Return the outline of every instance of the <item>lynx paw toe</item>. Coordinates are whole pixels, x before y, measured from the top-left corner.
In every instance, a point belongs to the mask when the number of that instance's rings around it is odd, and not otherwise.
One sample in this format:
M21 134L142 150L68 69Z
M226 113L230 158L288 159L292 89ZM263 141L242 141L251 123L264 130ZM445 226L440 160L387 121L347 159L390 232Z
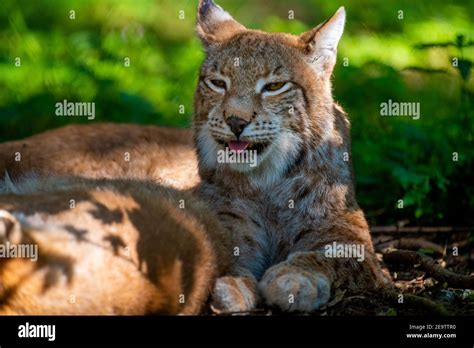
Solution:
M217 279L213 290L211 307L215 313L222 313L245 312L254 309L257 303L257 294L252 282L242 277L237 277L226 276Z
M303 270L293 268L274 266L267 271L259 284L259 288L268 305L277 306L285 311L291 312L295 311L302 312L310 312L317 309L328 301L330 297L330 283L326 276L320 273L315 273Z
M6 210L0 209L0 243L4 244L7 240L11 243L16 244L20 242L21 238L21 230L20 225L15 216Z

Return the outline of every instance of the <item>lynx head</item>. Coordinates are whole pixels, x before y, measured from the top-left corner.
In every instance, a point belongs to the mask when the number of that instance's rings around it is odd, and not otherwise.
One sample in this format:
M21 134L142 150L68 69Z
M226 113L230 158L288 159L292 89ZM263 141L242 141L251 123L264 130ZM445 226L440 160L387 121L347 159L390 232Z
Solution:
M330 137L334 127L333 104L330 81L331 74L336 60L336 49L344 28L345 12L341 7L332 18L315 28L298 36L281 33L269 33L247 29L211 0L199 0L197 31L206 52L206 57L201 68L195 99L195 113L194 117L195 137L201 171L221 171L248 176L266 175L275 178L286 170L304 153L310 151ZM228 149L236 152L253 151L256 155L256 165L245 163L219 163L218 152Z

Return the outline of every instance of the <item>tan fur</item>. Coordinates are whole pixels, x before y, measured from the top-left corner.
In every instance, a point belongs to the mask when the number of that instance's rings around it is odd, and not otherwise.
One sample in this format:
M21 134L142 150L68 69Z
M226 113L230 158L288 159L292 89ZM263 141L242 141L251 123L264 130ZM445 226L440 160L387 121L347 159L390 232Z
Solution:
M24 314L37 315L66 314L198 314L208 297L214 278L226 269L230 246L221 226L203 202L188 194L143 181L139 183L129 180L93 180L57 177L36 180L33 185L30 179L24 188L20 182L16 187L20 195L0 195L0 243L38 244L39 257L37 262L21 258L0 259L0 314ZM179 207L180 199L184 199L185 209ZM70 207L70 199L75 200L75 207Z
M197 170L197 163L192 141L192 136L190 130L148 126L112 124L91 124L89 125L71 125L43 133L21 140L0 144L0 177L7 172L11 178L15 179L32 172L39 176L48 175L70 175L94 178L127 178L152 180L164 185L180 189L186 189L195 186L199 181Z
M312 311L328 301L335 288L343 287L355 290L377 287L386 284L376 259L365 218L355 199L350 154L349 119L332 98L330 78L336 59L336 48L344 26L345 11L341 9L326 23L300 36L247 30L209 0L201 0L197 28L207 54L201 69L195 100L194 128L201 180L200 193L212 204L220 219L230 232L239 251L230 274L217 282L214 292L214 306L222 311L251 310L258 302L257 294L267 303L289 311ZM230 142L239 140L250 143L250 149L265 145L258 154L258 165L219 163L217 154ZM343 245L357 245L365 247L365 260L361 262L349 257L330 258L325 255L325 248L334 242ZM273 82L282 82L282 93L265 93L261 86ZM245 127L239 137L228 124L230 118L239 118ZM217 79L221 88L213 82Z

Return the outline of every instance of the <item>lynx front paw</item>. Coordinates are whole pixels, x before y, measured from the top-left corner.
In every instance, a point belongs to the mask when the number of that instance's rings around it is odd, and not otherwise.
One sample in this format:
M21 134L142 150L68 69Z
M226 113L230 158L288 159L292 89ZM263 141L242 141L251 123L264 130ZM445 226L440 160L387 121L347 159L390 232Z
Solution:
M0 244L4 244L8 241L13 244L17 244L20 243L22 234L20 224L17 220L14 215L7 211L0 208Z
M221 313L246 312L254 309L257 303L257 295L255 283L251 279L244 277L239 277L228 276L224 277L218 278L214 287L212 295L212 301L211 306L214 312Z
M268 305L274 305L280 307L282 310L291 312L293 311L310 312L317 309L328 301L330 297L330 283L327 277L320 273L311 272L289 265L282 264L271 267L267 270L259 284L259 289L265 300Z

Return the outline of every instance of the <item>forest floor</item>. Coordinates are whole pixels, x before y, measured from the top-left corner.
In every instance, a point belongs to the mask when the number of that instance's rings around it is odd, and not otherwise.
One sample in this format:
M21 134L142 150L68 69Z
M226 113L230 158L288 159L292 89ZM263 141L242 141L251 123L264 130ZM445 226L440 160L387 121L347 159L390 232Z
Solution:
M377 255L381 262L384 272L391 277L395 286L394 290L387 290L353 293L340 289L336 290L329 302L313 313L298 313L304 315L331 316L370 316L379 315L383 316L436 315L453 315L457 316L474 315L474 246L469 233L450 234L442 233L416 233L399 235L394 239L393 234L376 234L373 239ZM234 313L231 315L274 315L283 314L276 308L261 307L251 312L241 313ZM214 314L211 309L208 314Z

